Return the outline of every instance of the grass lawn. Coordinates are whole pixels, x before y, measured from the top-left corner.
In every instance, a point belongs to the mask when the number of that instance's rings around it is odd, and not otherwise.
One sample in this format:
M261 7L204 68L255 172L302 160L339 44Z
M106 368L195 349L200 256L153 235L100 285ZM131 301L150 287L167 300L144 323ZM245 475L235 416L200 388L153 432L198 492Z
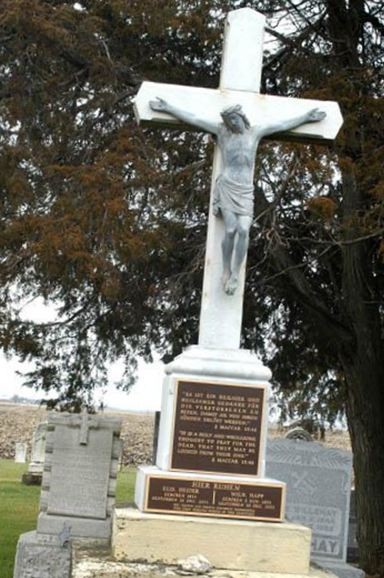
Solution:
M27 464L17 464L10 460L0 459L0 578L12 578L15 553L19 535L23 533L36 528L40 491L40 487L22 485L21 476L27 469ZM118 475L116 499L117 505L132 502L134 493L135 471L132 467L123 471Z

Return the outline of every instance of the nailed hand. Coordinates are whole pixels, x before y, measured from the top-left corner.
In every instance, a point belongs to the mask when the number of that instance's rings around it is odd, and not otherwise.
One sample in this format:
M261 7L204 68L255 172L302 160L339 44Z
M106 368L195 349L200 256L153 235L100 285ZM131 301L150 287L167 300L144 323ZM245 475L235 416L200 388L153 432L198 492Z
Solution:
M310 122L314 122L323 120L326 116L326 113L317 108L313 108L315 109L310 110L307 115L309 123Z
M168 110L168 104L165 100L158 97L156 97L156 99L149 102L150 108L155 111L160 112L167 112Z

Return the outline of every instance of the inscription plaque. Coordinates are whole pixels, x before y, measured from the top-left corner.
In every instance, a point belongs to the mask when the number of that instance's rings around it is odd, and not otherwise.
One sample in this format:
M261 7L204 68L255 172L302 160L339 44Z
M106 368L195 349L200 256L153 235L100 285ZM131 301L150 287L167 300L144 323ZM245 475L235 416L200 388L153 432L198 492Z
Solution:
M272 483L236 483L211 480L176 479L171 477L155 476L150 476L148 480L145 510L152 512L163 512L186 515L210 516L253 520L282 521L284 510L285 488L284 484Z
M261 386L247 386L201 382L179 381L177 385L174 431L171 470L199 471L243 475L258 475L260 470L260 448L262 429L265 388Z

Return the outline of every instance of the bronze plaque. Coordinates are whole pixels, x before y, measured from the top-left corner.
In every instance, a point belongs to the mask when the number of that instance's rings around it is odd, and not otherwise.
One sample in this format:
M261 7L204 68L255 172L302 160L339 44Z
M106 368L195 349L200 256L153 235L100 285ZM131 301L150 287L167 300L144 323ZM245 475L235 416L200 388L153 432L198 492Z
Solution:
M207 481L187 479L176 479L171 477L149 476L148 482L145 511L190 515L208 516L270 521L282 521L284 514L284 484L260 483L238 483L217 481L211 480Z
M260 467L259 462L263 415L264 387L258 386L248 386L182 381L178 381L177 392L171 470L197 471L243 475L259 475Z

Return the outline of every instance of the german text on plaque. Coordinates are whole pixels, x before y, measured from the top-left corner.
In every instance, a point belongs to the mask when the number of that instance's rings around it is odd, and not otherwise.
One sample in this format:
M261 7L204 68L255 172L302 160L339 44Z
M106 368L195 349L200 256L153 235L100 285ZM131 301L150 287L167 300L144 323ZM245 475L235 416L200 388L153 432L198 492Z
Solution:
M246 386L199 382L179 381L177 388L173 448L171 470L199 471L245 475L258 475L260 470L259 463L265 389L261 386Z
M257 520L281 521L284 510L284 484L274 483L239 483L185 479L178 479L162 476L149 476L145 509L145 511L164 512L188 515L199 515Z

